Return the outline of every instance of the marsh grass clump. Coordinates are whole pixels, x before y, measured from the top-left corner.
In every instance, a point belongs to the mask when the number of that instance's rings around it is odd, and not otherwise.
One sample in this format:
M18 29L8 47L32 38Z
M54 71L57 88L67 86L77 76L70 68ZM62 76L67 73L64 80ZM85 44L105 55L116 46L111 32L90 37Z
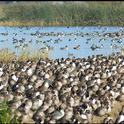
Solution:
M9 106L6 102L2 102L0 105L0 123L11 123L10 120L10 111ZM13 119L13 123L18 123L18 120L16 118L16 112L15 115Z
M124 2L122 1L90 1L79 3L72 4L74 3L72 2L63 2L63 4L52 4L52 2L46 2L40 1L42 2L29 2L10 4L0 6L0 25L17 26L21 26L19 25L26 26L91 26L95 25L108 26L123 26L124 24L123 19L124 21L124 15L123 17L124 11Z
M20 49L15 51L16 52L12 52L12 49L10 48L2 48L0 51L0 57L1 55L0 59L0 63L1 61L4 62L10 62L14 60L25 62L28 60L30 60L36 62L40 59L38 58L44 58L42 59L49 58L50 58L49 51L47 52L41 51L37 51L37 50L32 48L28 48L24 50Z

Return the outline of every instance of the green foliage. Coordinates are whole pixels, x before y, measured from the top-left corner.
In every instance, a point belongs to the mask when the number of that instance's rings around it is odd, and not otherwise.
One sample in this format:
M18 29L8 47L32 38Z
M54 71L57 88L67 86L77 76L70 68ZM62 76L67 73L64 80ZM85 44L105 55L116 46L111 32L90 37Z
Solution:
M0 104L0 123L11 123L10 120L10 110L8 104L5 102L4 102ZM13 120L13 123L18 123L17 119L16 118L16 113Z
M0 8L0 23L3 24L3 23L7 24L7 21L10 25L14 25L15 23L12 22L19 22L15 24L17 25L25 25L32 26L30 25L49 26L68 26L85 25L89 26L94 25L98 25L99 23L104 26L108 25L109 26L116 26L116 25L120 26L124 25L123 23L124 15L123 17L124 11L124 2L120 2L116 1L115 2L109 1L91 1L87 2L78 4L73 4L69 2L66 2L62 4L53 4L50 2L35 2L21 3L4 5L4 6Z

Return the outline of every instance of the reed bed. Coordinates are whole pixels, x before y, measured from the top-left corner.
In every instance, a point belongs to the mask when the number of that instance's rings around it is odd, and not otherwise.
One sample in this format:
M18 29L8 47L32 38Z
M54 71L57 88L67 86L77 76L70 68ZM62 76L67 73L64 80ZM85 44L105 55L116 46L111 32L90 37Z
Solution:
M24 50L16 50L16 52L12 52L12 51L11 47L7 47L9 48L3 48L0 50L0 54L1 58L0 56L0 62L5 62L18 61L25 62L29 60L36 62L38 62L39 58L44 58L42 59L50 58L50 56L49 52L40 51L34 50L32 49L34 48L28 48Z
M123 26L124 24L123 19L124 21L124 15L123 17L124 11L124 2L119 1L121 2L115 1L116 2L108 1L88 1L90 2L85 2L73 4L70 2L65 2L62 4L52 4L52 2L29 2L10 4L0 6L0 25L17 26L21 26L19 25L26 26L91 26L95 25L108 26Z

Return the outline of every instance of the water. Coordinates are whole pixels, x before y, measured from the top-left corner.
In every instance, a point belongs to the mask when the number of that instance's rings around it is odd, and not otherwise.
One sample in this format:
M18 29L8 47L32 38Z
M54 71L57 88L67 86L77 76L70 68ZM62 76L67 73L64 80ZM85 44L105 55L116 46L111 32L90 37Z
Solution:
M38 51L41 48L46 46L46 42L48 46L53 47L53 50L48 50L50 57L50 58L54 60L62 57L67 58L69 53L73 54L74 55L69 57L71 58L74 56L77 58L87 58L88 56L100 54L108 55L112 53L113 52L120 52L120 48L114 49L111 48L111 45L117 45L118 47L122 47L124 38L124 35L112 37L106 36L108 37L102 36L106 33L113 33L117 31L121 33L120 31L124 29L123 27L106 27L90 26L82 27L84 26L78 27L13 27L5 26L7 27L1 26L0 29L0 41L8 39L8 41L6 42L0 42L0 49L7 48L11 48L11 52L16 52L18 55L17 51L19 51L14 47L17 46L24 46L24 44L28 44L28 49L29 47L32 51L34 50ZM25 42L23 43L18 42L13 44L13 38L17 39L18 41L22 39L23 38L25 38ZM103 46L104 47L97 49L99 50L92 50L91 47L93 44L98 46L99 48L102 44ZM119 43L117 41L111 42L113 41L111 40L117 38L122 38L119 40L123 42ZM68 50L62 50L59 48L64 47L67 45L68 46ZM81 49L77 50L73 48L77 46L80 45L80 48ZM56 40L59 38L61 40L59 43L55 43L55 39ZM5 36L1 34L3 33L7 33L8 31L8 35ZM37 44L37 40L41 41L42 42L41 44ZM91 37L92 41L88 41L88 43L87 44L87 39L90 39ZM31 33L37 33L37 37L36 35L31 35ZM45 35L41 38L38 38L43 34ZM106 39L100 42L99 42L102 38ZM51 39L52 39L52 43L47 41ZM21 48L17 48L20 49L23 53L23 49ZM29 43L29 42L32 38L32 43ZM51 36L48 34L52 34ZM71 41L68 40L71 39ZM95 34L96 36L93 35ZM76 42L75 40L76 38Z

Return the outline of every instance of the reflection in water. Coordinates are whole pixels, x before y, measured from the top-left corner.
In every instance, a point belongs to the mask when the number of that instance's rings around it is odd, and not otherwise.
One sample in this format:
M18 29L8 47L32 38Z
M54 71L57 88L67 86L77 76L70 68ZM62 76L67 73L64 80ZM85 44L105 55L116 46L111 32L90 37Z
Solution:
M17 51L19 51L23 52L24 50L29 49L33 52L35 49L37 53L39 51L49 52L50 56L50 58L54 60L58 58L64 57L65 58L70 57L70 58L74 56L77 58L87 58L88 56L100 54L108 55L113 52L119 52L124 49L123 40L124 39L123 32L123 27L102 27L98 26L94 27L68 27L70 28L64 27L2 27L1 25L0 30L0 40L1 38L0 45L0 49L5 48L3 49L10 47L12 51L10 52L20 53Z

